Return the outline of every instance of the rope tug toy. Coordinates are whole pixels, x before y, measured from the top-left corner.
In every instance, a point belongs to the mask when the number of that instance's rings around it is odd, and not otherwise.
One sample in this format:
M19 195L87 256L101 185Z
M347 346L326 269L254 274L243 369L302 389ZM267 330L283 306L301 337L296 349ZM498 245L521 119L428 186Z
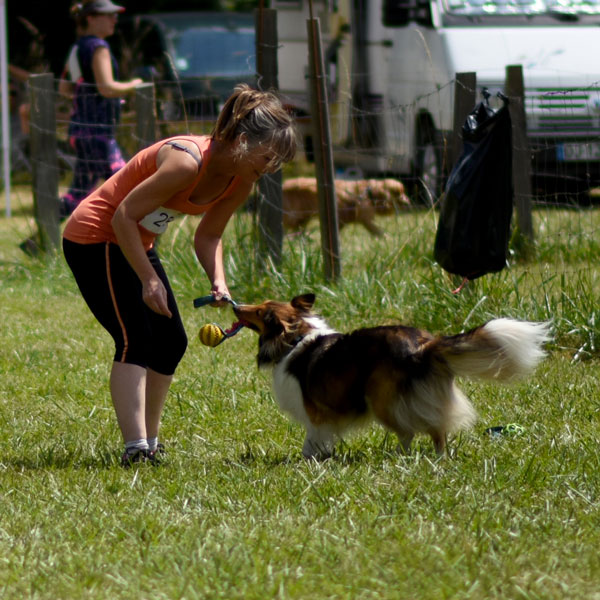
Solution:
M206 324L199 329L199 338L202 344L211 347L215 347L227 339L238 333L244 326L241 321L236 321L229 329L223 330L218 324L214 323ZM215 302L214 296L210 295L194 299L194 308L198 308ZM223 299L227 301L233 306L236 305L235 301L227 297Z

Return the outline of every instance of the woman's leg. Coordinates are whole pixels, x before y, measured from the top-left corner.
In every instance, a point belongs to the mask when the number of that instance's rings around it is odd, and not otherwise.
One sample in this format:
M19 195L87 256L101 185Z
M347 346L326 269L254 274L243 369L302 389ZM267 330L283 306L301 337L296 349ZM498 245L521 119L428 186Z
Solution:
M61 210L64 217L70 215L80 202L92 192L99 180L105 180L122 168L126 164L115 138L105 135L89 135L72 137L70 141L71 145L76 151L76 160L72 182L69 189L61 199Z
M145 411L146 399L146 369L138 365L127 363L113 362L110 378L110 391L118 423L125 443L147 438Z
M157 438L159 432L161 416L173 375L163 375L151 369L146 369L146 376L145 403L145 425L147 438Z
M170 319L155 313L148 315L153 336L153 342L147 354L148 363L146 383L146 429L148 439L157 438L160 426L160 419L168 392L175 370L187 347L187 338L175 298L167 276L156 252L152 250L148 254L151 263L166 289L168 306L172 314Z
M102 151L105 157L105 163L104 167L103 178L107 179L123 167L126 163L121 150L115 138L114 137L106 136L102 142L103 149Z
M109 331L115 342L115 353L110 380L110 390L119 426L125 442L142 441L157 437L160 424L160 419L173 374L186 348L187 340L177 305L164 270L155 252L151 251L147 254L167 290L169 307L173 315L171 319L153 312L143 303L139 280L118 247L111 244L78 245L64 240L63 245L66 259L73 272L85 300L100 323Z
M66 218L72 213L84 197L85 198L94 188L98 177L94 173L94 158L92 154L92 147L89 137L82 137L72 136L69 141L76 153L76 160L71 184L68 190L61 198L61 217Z

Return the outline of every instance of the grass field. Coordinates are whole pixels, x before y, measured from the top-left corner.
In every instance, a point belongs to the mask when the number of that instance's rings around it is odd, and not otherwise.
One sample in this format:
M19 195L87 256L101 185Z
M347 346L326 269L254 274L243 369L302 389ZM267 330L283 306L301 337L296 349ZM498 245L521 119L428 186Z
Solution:
M208 282L194 262L190 241L192 222L175 223L159 247L178 297L190 340L165 410L162 437L169 453L164 465L124 470L118 466L120 441L106 382L112 354L111 341L87 310L61 257L42 262L22 255L16 245L31 232L31 202L26 188L14 189L11 219L0 218L0 259L2 319L0 355L0 597L4 599L355 599L600 599L600 404L598 348L600 337L599 276L600 210L535 210L536 257L470 283L458 296L451 293L454 284L431 259L437 214L420 210L378 220L387 235L376 240L354 225L342 230L342 279L335 284L323 281L317 224L306 234L286 239L282 265L259 266L252 216L240 212L227 231L226 250L231 289L238 300L286 299L299 292L315 291L318 311L337 329L400 321L452 334L497 316L553 321L555 334L548 357L532 378L509 388L461 381L481 416L474 429L450 439L451 457L439 461L426 437L417 439L410 456L396 456L394 438L375 426L342 442L334 458L319 464L301 458L303 431L280 413L272 401L268 376L255 367L256 337L247 329L214 350L201 346L196 335L201 325L212 320L229 327L234 317L228 309L192 308L192 298L208 293ZM506 423L520 423L523 433L491 439L484 429Z

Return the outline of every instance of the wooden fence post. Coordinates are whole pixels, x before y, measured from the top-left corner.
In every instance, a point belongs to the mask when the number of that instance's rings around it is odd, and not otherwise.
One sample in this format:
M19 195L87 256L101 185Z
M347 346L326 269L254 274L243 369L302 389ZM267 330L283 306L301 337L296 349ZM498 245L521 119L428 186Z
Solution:
M318 18L309 18L307 24L309 51L309 70L311 105L315 159L315 168L319 200L321 240L325 279L330 280L339 278L341 271L339 244L339 233L333 161L326 79L321 41L320 23Z
M38 227L40 248L46 252L58 250L60 242L58 187L59 183L56 130L54 77L52 73L30 75L29 82L31 109L30 119L31 129L32 183L35 219Z
M506 75L505 92L509 100L509 108L512 124L512 140L513 150L512 155L514 194L517 217L518 234L523 237L523 242L527 245L533 241L533 231L531 207L532 188L531 183L531 156L526 131L526 122L524 98L524 88L523 71L521 65L506 66Z
M136 131L138 139L138 151L152 144L156 141L156 114L155 87L153 83L143 83L136 86L135 95L136 122Z
M465 72L463 73L456 73L455 77L454 100L453 133L451 156L452 166L454 166L460 156L462 149L462 128L468 115L474 107L476 102L476 72Z
M282 198L282 173L280 169L275 173L263 175L258 182L259 193L258 217L261 255L268 254L277 265L281 260L283 241ZM278 90L278 80L277 50L278 44L277 19L277 11L273 9L266 9L261 7L255 13L257 65L258 85L262 90Z

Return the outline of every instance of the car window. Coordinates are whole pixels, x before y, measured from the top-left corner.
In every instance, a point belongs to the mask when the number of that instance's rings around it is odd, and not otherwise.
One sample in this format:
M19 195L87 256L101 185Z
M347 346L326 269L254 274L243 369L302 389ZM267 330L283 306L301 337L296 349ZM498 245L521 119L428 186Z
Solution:
M175 33L171 39L175 53L174 60L175 65L181 75L186 77L201 76L233 76L245 74L253 74L255 70L255 31L250 28L244 28L233 30L217 27L191 27L183 31Z

